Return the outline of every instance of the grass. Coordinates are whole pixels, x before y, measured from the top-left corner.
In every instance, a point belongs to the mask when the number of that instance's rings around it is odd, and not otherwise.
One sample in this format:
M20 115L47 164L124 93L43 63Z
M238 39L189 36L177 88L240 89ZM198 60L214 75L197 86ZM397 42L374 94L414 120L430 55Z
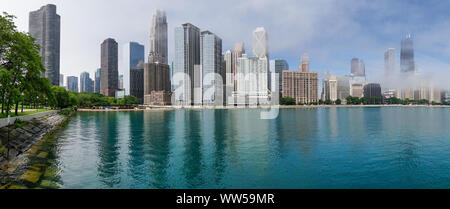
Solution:
M20 112L20 111L19 109L18 116L21 116L33 114L37 113L51 111L48 109L41 109L30 111L25 111L25 110L24 108L24 112ZM7 116L6 112L5 114L0 114L0 118L6 118ZM14 112L10 112L10 117L16 117L15 113Z

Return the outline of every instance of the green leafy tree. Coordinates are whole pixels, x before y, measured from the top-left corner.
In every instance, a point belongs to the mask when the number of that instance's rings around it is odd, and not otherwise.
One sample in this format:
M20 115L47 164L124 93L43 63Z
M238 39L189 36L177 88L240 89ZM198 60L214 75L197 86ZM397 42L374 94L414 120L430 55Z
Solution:
M336 105L341 105L342 101L339 99L338 98L335 102Z
M295 99L290 97L285 97L280 99L280 104L283 105L295 105L296 103Z

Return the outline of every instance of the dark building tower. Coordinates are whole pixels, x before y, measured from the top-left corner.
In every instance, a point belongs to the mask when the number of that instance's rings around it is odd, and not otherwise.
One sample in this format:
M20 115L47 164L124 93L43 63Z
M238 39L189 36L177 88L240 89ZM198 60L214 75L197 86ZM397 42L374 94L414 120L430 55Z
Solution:
M144 67L144 105L167 105L171 104L171 89L170 74L170 70L169 65L163 63L156 62L152 63L146 63Z
M37 43L41 46L40 50L40 54L46 71L44 75L45 77L50 79L52 85L60 85L60 20L60 16L56 12L56 5L49 4L45 6L42 6L39 10L30 12L29 15L29 33L35 38Z
M370 83L364 86L364 97L371 98L380 98L381 100L382 96L381 88L380 84L374 83Z
M100 93L106 96L114 97L119 85L118 78L118 44L113 38L107 38L101 45L101 86Z
M401 45L400 62L401 66L401 72L404 73L415 73L415 67L414 54L413 43L410 33L406 38L402 40Z
M137 97L139 101L139 104L143 104L144 92L144 62L141 61L136 67L130 69L130 95Z

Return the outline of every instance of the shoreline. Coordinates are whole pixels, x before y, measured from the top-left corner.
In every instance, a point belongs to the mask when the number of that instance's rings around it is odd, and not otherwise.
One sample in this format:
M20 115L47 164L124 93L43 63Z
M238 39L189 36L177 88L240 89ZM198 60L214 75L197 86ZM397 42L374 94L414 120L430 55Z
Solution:
M433 108L450 108L450 105L404 105L398 104L400 105L290 105L268 106L220 106L216 107L190 106L179 107L167 106L149 106L145 108L125 109L96 109L78 108L77 112L124 112L147 111L158 111L185 110L214 110L218 109L219 110L223 109L223 110L246 109L268 109L272 108L287 109L300 109L323 108L362 108L385 107L395 107L416 108L420 107Z

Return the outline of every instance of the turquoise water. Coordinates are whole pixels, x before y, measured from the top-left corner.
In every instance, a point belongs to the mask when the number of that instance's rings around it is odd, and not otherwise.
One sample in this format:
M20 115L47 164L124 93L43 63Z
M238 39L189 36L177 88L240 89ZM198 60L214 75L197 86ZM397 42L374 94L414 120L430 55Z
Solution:
M185 110L150 112L78 112L66 126L57 133L54 165L58 167L59 180L62 188L450 188L450 109L444 108L402 107L383 107L379 108L342 108L280 109L279 117L273 120L259 120L260 109L210 110Z

